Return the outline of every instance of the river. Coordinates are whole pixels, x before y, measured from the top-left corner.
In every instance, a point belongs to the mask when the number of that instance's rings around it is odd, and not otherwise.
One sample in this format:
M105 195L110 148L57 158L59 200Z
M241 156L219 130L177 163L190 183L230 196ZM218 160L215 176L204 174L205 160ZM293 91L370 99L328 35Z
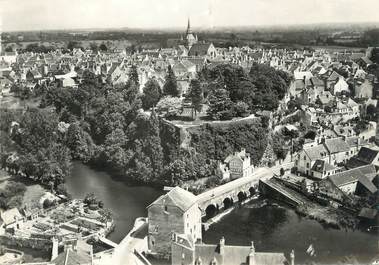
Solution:
M335 264L343 258L351 255L356 257L359 262L368 262L378 251L378 236L360 231L327 229L316 221L301 217L287 207L275 205L268 205L256 208L256 202L252 202L242 207L238 207L229 214L213 225L203 235L203 241L207 243L218 243L219 239L224 236L227 244L244 245L250 245L250 241L254 240L257 251L275 251L288 253L294 248L296 256L296 262L303 264L312 260L328 264ZM66 183L68 190L75 198L83 198L88 192L94 192L98 198L104 202L105 206L112 210L114 217L116 229L108 238L118 243L128 232L132 228L135 218L147 215L146 207L164 192L145 186L129 186L125 183L114 178L104 172L94 170L85 165L75 162L71 174ZM305 252L311 243L314 247L316 256L311 258Z
M102 200L106 208L108 208L112 211L115 224L115 231L109 235L109 239L117 243L119 243L126 235L133 226L134 222L137 217L147 216L146 207L162 194L164 192L147 186L131 186L122 181L112 177L108 173L96 170L89 167L78 162L74 162L71 174L66 180L66 185L69 192L74 198L83 199L86 194L92 192L101 200Z

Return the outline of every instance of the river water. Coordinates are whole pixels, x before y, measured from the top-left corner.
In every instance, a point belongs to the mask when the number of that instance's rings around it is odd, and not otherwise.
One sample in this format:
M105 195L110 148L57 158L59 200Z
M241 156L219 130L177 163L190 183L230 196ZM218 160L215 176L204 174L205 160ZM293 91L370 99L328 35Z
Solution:
M96 170L89 167L78 162L74 162L71 174L66 180L66 185L69 192L74 198L83 199L87 193L93 192L96 196L98 198L103 201L105 207L110 209L113 214L113 218L115 222L115 231L109 235L109 239L117 243L119 243L126 235L133 226L136 218L147 216L146 207L162 194L164 192L153 188L145 186L131 186L115 178L111 177L108 173Z
M244 245L249 245L253 240L257 251L283 252L288 253L293 249L295 250L297 265L315 261L326 264L347 263L355 258L359 262L369 262L378 251L378 235L371 234L360 231L327 229L317 222L297 215L293 210L280 205L266 205L262 207L255 207L256 202L252 202L234 210L218 222L212 225L210 229L203 234L203 241L207 243L218 243L219 239L224 236L227 244ZM114 216L116 228L109 238L118 243L132 228L135 218L147 215L146 207L164 192L145 186L129 186L123 182L116 179L104 172L94 170L83 164L75 162L71 175L67 180L66 184L70 193L76 198L83 198L88 192L94 192L98 198L102 200L107 208L111 209ZM305 252L311 243L314 247L316 256L311 258Z

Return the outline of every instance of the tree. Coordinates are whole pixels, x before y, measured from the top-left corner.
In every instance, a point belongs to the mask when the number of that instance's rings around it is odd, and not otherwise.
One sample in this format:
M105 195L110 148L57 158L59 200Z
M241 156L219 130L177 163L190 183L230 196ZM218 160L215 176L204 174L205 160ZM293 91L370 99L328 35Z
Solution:
M93 42L91 43L90 44L90 49L91 49L93 53L97 53L99 49L98 45L94 42Z
M196 116L198 111L200 112L202 108L203 95L201 86L199 80L195 79L192 79L190 83L189 97L191 100L192 106L195 111L195 118Z
M132 81L139 89L139 79L138 75L137 68L134 64L131 68L129 75L129 80Z
M107 46L103 43L99 46L99 50L103 52L106 52L108 50Z
M69 41L67 45L67 49L72 51L73 49L78 48L82 49L82 47L81 47L79 42L75 41Z
M248 116L249 112L249 108L248 104L242 101L238 101L235 105L234 107L234 111L236 115L240 117L244 117Z
M177 85L177 81L174 73L170 65L169 64L164 86L163 87L163 94L167 96L178 97L179 97L179 90Z
M152 176L154 178L154 182L157 182L160 175L161 175L163 167L163 150L161 145L161 141L159 133L159 121L154 109L153 109L149 119L149 133L147 138L145 142L146 144L145 150L145 154L150 157L152 169L153 169Z
M90 160L93 155L94 149L94 144L92 139L88 133L82 129L78 123L74 123L69 126L66 137L66 145L69 149L70 147L71 153L73 158L78 159L82 161L87 162Z
M218 120L224 120L231 119L234 115L232 105L233 107L232 101L230 100L228 91L224 89L216 89L212 91L208 97L209 105L209 107L207 111L208 115L213 119Z
M154 79L149 79L145 85L143 89L142 105L145 110L149 109L154 106L158 103L162 96L162 92L158 82Z
M176 97L166 96L161 99L158 103L156 107L156 110L158 114L163 116L167 118L178 116L182 111L182 102L180 98Z

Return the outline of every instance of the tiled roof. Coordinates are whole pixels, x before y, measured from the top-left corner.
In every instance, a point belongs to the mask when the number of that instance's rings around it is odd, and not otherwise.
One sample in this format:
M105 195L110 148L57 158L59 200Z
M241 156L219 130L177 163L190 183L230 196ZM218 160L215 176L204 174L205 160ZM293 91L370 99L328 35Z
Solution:
M335 138L331 139L326 139L324 144L325 144L326 147L331 154L342 152L346 152L350 150L350 149L347 143L340 138Z
M325 171L331 171L336 169L337 168L322 160L316 160L312 167L312 170L318 172L323 173Z
M211 264L211 261L215 260L217 265L227 265L244 264L248 264L249 255L251 248L247 246L224 246L224 253L222 256L220 253L220 245L199 244L195 246L195 260L200 258L203 264ZM286 264L287 261L283 253L255 252L254 256L255 262L252 264L261 265L281 265Z
M199 56L206 55L211 44L209 43L196 43L190 48L189 53L190 56L194 55L195 56Z
M364 166L344 171L328 177L337 187L340 187L346 185L350 183L358 182L358 181L367 188L370 192L374 192L377 190L373 183L372 183L369 178L373 175L371 174L376 174L376 171L374 166L372 165L368 165L370 166Z
M359 160L367 164L369 164L373 163L375 158L377 157L379 152L378 150L374 150L366 147L361 147L361 148L358 153L356 157Z
M304 149L305 152L309 157L312 161L318 159L320 159L325 157L328 155L328 151L327 150L324 146L325 145L320 144L313 147L307 148Z
M92 264L92 260L91 256L86 253L80 253L72 250L68 248L65 251L58 255L57 259L52 260L52 263L56 265L88 265Z
M176 206L185 212L186 211L194 204L196 203L197 199L197 197L193 194L177 186L169 191L167 194L161 196L151 204L146 208L148 208L153 205L169 205Z

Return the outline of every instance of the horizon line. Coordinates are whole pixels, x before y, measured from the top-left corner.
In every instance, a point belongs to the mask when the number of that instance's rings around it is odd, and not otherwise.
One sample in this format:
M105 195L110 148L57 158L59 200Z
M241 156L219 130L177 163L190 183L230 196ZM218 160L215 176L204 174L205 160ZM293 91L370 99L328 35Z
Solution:
M346 25L346 27L353 25L371 25L379 28L379 20L377 21L348 22L324 22L308 23L304 23L276 24L271 24L249 25L239 25L229 26L225 25L213 26L191 26L191 28L196 29L203 31L207 30L224 29L254 28L272 28L299 27L319 26ZM70 28L62 28L28 29L22 29L4 30L0 31L0 33L26 32L45 31L106 31L113 30L120 31L125 30L150 31L154 30L165 31L177 31L183 28L184 30L187 26L159 27L136 27L120 26L118 27L96 27L90 28L86 27Z

